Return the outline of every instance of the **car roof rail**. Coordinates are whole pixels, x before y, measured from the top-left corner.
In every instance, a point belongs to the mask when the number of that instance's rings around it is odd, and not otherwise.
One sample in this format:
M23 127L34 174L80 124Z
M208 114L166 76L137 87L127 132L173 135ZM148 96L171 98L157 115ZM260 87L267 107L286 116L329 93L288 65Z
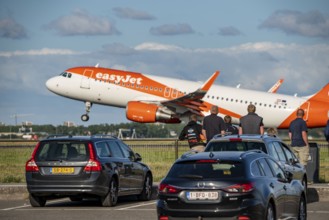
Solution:
M115 136L106 134L94 134L96 135L91 135L91 138L108 138L119 139Z
M61 137L65 137L72 138L73 136L69 134L51 134L53 135L49 135L45 138L48 139Z

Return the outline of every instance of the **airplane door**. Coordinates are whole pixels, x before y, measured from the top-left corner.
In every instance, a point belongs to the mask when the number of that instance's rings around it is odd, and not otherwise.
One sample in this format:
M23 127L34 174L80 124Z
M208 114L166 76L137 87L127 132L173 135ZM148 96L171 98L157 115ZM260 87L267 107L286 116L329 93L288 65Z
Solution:
M93 74L93 70L88 70L87 68L84 72L83 77L82 76L80 87L84 89L90 89L90 78L91 78Z

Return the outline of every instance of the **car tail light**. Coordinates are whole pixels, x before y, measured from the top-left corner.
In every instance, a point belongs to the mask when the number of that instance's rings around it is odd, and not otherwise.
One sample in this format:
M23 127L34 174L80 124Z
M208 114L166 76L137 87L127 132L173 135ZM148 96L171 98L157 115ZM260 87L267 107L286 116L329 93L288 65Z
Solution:
M101 171L102 168L100 163L99 161L90 159L84 169L84 171L88 172L95 171Z
M167 216L159 216L159 220L169 220L169 217Z
M234 142L242 142L242 139L240 138L229 138L229 141Z
M243 184L238 184L230 186L224 189L225 191L233 193L244 193L249 192L253 190L253 186L252 183L245 183Z
M40 145L40 143L39 141L35 148L31 156L31 159L30 159L26 162L25 169L26 172L38 172L39 170L39 169L34 159L35 159L35 155Z
M101 171L102 167L100 163L95 157L95 155L92 144L90 143L88 143L88 146L90 158L87 164L84 169L84 171L88 172L95 171Z
M176 194L180 192L181 190L173 186L166 184L160 184L159 187L159 192L163 193L172 194Z
M25 168L26 172L38 172L39 170L39 169L33 158L32 158L26 162L26 164Z
M238 220L250 220L250 217L246 216L238 216Z

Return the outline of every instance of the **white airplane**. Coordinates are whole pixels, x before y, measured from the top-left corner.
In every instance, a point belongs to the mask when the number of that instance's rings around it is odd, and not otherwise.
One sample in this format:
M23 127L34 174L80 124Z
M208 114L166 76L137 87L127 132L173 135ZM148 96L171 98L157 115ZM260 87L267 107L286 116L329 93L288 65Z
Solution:
M218 70L203 84L196 82L165 77L147 75L139 73L99 67L98 65L94 67L74 67L66 70L58 76L53 77L46 82L46 85L49 90L57 94L68 98L85 102L86 113L81 116L82 121L89 121L89 113L93 104L98 104L126 108L126 116L130 121L145 123L161 122L168 123L179 123L193 113L197 114L201 117L209 114L209 110L212 105L219 105L219 112L220 116L229 115L233 118L233 123L239 123L239 118L247 113L247 106L251 103L257 106L256 113L263 117L263 122L266 127L275 127L281 129L289 127L289 123L296 117L296 110L300 108L305 110L305 119L309 128L324 127L329 117L329 83L315 94L303 97L298 97L275 93L257 91L225 86L213 85L214 82L219 74Z

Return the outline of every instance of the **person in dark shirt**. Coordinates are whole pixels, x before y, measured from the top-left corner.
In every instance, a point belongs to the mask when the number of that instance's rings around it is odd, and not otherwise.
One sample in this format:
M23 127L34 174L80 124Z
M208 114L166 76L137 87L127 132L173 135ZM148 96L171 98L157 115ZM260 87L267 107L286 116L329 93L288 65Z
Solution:
M203 126L202 133L207 140L207 144L215 135L222 134L220 135L225 135L225 128L226 128L224 120L219 116L217 115L218 113L218 106L215 106L215 105L211 107L210 112L211 114L203 118Z
M239 134L259 134L263 135L264 133L264 129L263 118L259 116L255 113L256 111L256 106L252 104L250 104L247 109L248 113L248 114L240 118L239 130Z
M188 142L191 150L195 151L200 152L204 151L204 145L201 138L202 132L202 125L198 124L197 121L197 115L193 114L190 117L191 120L188 123L183 129L180 134L179 136L179 140L186 140L186 138Z
M309 155L309 146L307 132L307 125L305 121L303 120L304 114L305 114L303 109L298 109L297 112L297 118L292 121L289 126L289 137L291 141L291 146L294 152L299 159L301 163L306 167L307 163Z
M227 115L224 118L225 126L226 124L225 134L228 135L232 134L233 135L238 134L238 128L231 124L233 123L231 122L232 120L231 116Z

